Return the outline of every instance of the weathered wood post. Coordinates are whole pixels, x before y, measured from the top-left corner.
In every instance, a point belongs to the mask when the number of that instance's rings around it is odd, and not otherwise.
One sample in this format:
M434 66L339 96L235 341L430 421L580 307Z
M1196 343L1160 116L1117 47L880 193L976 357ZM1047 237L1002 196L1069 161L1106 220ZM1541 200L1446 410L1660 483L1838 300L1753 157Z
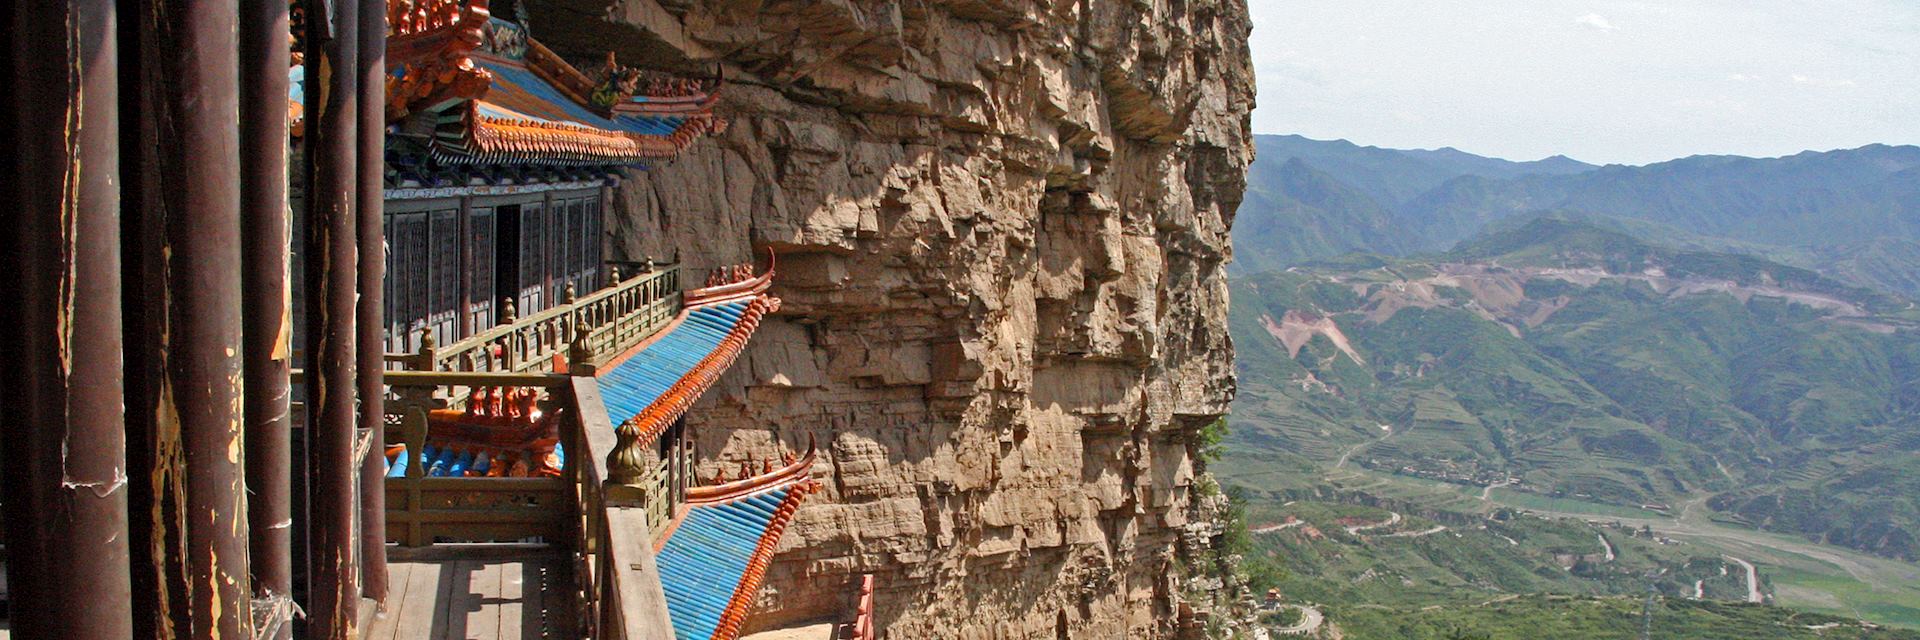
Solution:
M152 186L164 215L160 252L164 330L160 335L164 363L157 409L157 428L176 450L158 452L174 491L185 490L178 517L187 524L180 552L188 590L179 594L188 626L173 633L225 637L251 636L249 555L244 460L241 264L238 27L238 3L230 0L152 8L153 68L148 106L154 110Z
M289 271L290 229L287 180L288 112L284 105L289 87L289 12L286 2L243 2L240 15L241 115L243 265L242 269L243 345L246 479L252 495L248 505L249 556L254 597L292 597L290 368L292 338ZM274 638L290 638L291 624L282 624Z
M161 17L145 0L126 4L134 10L121 15L120 35L121 113L122 280L125 291L146 293L123 296L123 317L129 518L132 523L177 522L183 518L185 487L181 435L167 375L170 334L166 278L168 206L162 197L171 181L179 179L162 166L165 85L160 81L171 70L162 62L169 45L161 39ZM130 526L129 541L135 638L185 634L192 627L188 614L184 529L149 526Z
M4 451L6 547L13 633L22 638L106 639L132 637L121 307L116 17L114 1L83 0L63 3L21 3L7 11L9 87L16 92L5 109L18 146L8 161L5 191L16 210L4 217L15 242L0 259L8 271L3 324L12 336L12 361L4 375L10 394Z
M354 458L356 332L357 236L355 213L357 194L358 1L302 0L305 13L305 140L308 199L305 259L307 386L308 559L307 638L331 640L353 638L359 596L355 518L356 478L361 461Z
M373 445L362 463L360 478L361 566L362 594L383 604L389 591L385 547L385 443L383 302L385 261L384 221L385 57L387 29L386 0L360 0L358 46L358 136L357 147L358 193L356 214L359 246L358 353L357 381L361 428L370 430Z

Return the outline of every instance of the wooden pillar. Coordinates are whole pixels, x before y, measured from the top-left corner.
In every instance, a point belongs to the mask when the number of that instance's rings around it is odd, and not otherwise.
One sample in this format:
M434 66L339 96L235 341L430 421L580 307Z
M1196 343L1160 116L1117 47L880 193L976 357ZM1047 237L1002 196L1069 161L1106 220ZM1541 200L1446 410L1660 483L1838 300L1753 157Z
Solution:
M385 53L387 29L385 0L359 0L358 65L358 140L357 149L358 197L356 214L359 246L358 357L357 383L360 405L360 427L370 430L372 445L362 463L360 482L361 572L363 595L383 604L389 591L385 549L384 366L384 329L383 306L385 261L384 220Z
M177 420L185 462L186 571L190 588L187 606L194 636L248 639L252 630L246 492L244 487L242 345L239 134L236 122L239 106L236 0L210 1L165 6L158 32L163 76L160 121L160 176L166 212L167 360L161 410Z
M179 637L193 628L188 614L184 514L186 489L181 434L167 377L169 322L166 270L166 223L168 211L164 196L171 179L162 168L163 122L167 47L161 36L161 17L148 0L122 0L120 32L121 116L122 278L125 291L146 293L123 296L126 422L129 492L130 542L134 638Z
M308 639L352 639L359 597L355 527L355 478L362 461L354 459L357 229L355 225L358 85L357 62L358 3L350 0L302 0L305 13L305 147L308 197L304 258L306 321L307 480L309 484L306 619Z
M117 35L115 3L107 0L78 0L64 3L20 3L4 10L10 41L5 55L11 82L7 121L17 139L7 167L8 202L19 209L6 216L11 242L4 259L8 295L2 312L12 335L12 363L3 374L10 394L4 444L6 564L14 637L93 639L132 637L122 364L121 285L119 246Z
M456 340L463 339L472 335L479 330L474 319L474 308L476 299L484 299L491 297L491 292L480 292L481 298L476 297L473 285L475 275L476 259L473 249L472 195L462 195L459 199L458 223L459 227L458 263L462 274L456 286L461 293L459 303L459 317L456 323Z
M289 303L288 122L289 14L286 2L242 2L239 35L240 58L242 189L241 193L243 249L242 290L244 313L245 453L247 487L253 496L248 505L249 557L255 597L291 596L293 584L291 530L291 425L289 405L292 327ZM276 638L290 638L291 625L281 625Z

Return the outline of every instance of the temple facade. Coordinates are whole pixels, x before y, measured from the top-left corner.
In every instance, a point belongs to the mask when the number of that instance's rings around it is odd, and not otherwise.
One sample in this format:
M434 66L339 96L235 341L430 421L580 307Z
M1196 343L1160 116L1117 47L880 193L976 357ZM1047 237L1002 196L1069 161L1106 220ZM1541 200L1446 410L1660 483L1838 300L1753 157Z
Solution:
M751 630L760 586L783 532L815 488L813 443L703 479L684 415L745 349L764 315L778 311L775 259L688 275L668 256L612 263L606 254L610 188L727 126L715 109L724 79L651 73L608 59L586 71L541 45L519 17L495 15L487 0L309 0L292 3L196 3L184 9L154 0L9 6L8 70L24 94L7 115L28 136L9 168L23 213L8 227L24 250L7 258L18 278L8 322L25 330L7 386L23 391L4 446L7 631L21 638L230 637L526 637L734 639ZM873 638L871 578L848 586L845 618L818 625L820 638Z

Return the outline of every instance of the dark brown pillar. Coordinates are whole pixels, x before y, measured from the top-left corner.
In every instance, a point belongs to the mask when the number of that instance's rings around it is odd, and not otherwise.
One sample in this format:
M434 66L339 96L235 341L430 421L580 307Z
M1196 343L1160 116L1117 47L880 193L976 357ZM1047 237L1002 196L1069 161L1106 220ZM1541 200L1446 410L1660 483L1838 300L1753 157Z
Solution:
M161 64L167 50L161 39L161 17L148 0L123 0L120 5L121 101L126 106L121 112L122 262L127 421L130 533L134 638L181 637L192 629L188 614L185 551L185 461L167 373L169 322L166 270L166 205L163 198L168 182L163 176L161 154L166 69Z
M355 297L358 256L355 217L358 140L356 133L358 90L358 2L350 0L304 0L307 31L305 110L308 201L304 257L306 319L307 472L309 485L308 600L305 604L308 638L345 640L354 636L359 591L355 526L355 478L362 461L353 457L355 413Z
M206 0L166 6L158 34L161 47L160 177L166 213L167 361L162 413L177 421L185 460L186 567L190 598L186 606L196 637L243 638L251 637L249 554L244 470L240 229L237 4L234 0Z
M10 122L17 143L6 182L14 212L6 217L12 241L6 252L7 288L16 290L4 304L5 326L18 328L13 361L5 374L5 386L18 402L6 411L4 452L7 568L13 635L23 638L126 638L133 635L129 563L120 298L116 13L113 1L81 0L62 3L24 3L7 9Z
M386 0L361 0L359 34L359 97L357 234L360 249L358 319L358 381L361 427L371 430L372 445L361 469L361 572L363 595L384 604L388 591L385 543L384 372L383 306L385 254L383 230L384 176Z
M240 52L242 204L244 333L246 480L252 495L247 512L254 596L292 596L291 515L291 426L289 403L292 329L289 304L288 125L289 12L286 2L241 2L239 41ZM290 638L291 625L281 625L277 638Z

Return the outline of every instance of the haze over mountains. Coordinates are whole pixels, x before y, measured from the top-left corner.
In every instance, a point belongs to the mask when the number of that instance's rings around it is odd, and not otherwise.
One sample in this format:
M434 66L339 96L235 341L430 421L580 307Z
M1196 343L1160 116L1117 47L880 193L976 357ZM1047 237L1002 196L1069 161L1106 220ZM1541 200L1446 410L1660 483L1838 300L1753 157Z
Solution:
M1765 256L1790 265L1815 268L1855 283L1920 296L1920 179L1920 147L1879 145L1766 159L1725 156L1696 156L1644 166L1596 166L1559 156L1531 162L1511 162L1453 150L1394 150L1292 136L1256 136L1257 159L1250 171L1247 195L1234 223L1235 273L1245 275L1355 251L1398 255L1445 250L1498 221L1529 212L1552 211L1588 217L1597 225L1664 241Z

